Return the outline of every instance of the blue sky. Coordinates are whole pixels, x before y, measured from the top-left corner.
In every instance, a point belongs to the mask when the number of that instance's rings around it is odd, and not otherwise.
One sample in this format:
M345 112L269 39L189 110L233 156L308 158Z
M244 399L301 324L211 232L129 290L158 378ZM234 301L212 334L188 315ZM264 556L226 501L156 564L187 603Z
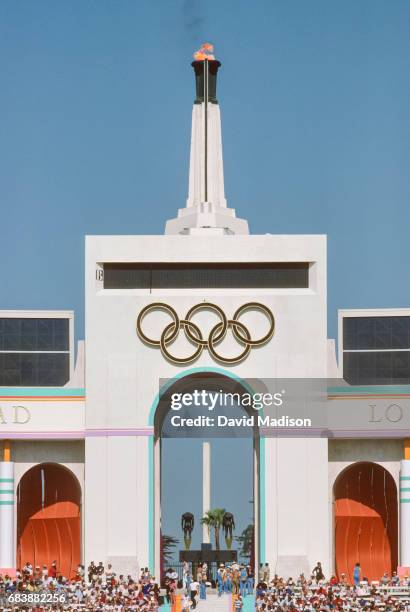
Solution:
M213 41L222 64L218 93L222 112L227 201L241 217L249 218L252 233L327 233L329 241L329 335L336 334L336 308L359 307L409 306L409 213L410 3L406 0L355 0L306 2L302 0L104 0L38 1L0 2L0 185L1 291L0 308L74 308L79 338L84 334L84 234L163 233L165 219L173 217L186 200L193 78L189 65L192 53L205 39Z
M184 541L181 526L181 515L185 512L193 512L195 523L192 535L191 550L201 549L203 531L200 521L202 514L202 439L162 439L162 454L161 527L163 535L170 535L178 539L179 544L173 552L174 560L178 560L178 551L184 548ZM249 438L234 439L230 438L214 438L210 441L211 455L211 508L222 508L234 514L235 526L234 537L239 537L249 524L253 524L253 441ZM221 548L226 549L224 534L221 530ZM241 547L235 539L232 548L237 551ZM211 541L215 546L214 532L211 531Z

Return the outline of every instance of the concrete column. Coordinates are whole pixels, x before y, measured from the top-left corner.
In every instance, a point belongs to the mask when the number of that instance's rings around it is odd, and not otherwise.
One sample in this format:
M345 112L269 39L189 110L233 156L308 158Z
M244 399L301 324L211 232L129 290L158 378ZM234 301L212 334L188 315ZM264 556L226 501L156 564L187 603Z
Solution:
M6 441L4 444L4 461L0 461L0 570L14 568L14 548L13 544L14 526L14 463L10 461L10 449L9 445Z
M255 445L253 451L254 482L254 555L254 566L256 585L258 581L258 575L259 565L261 561L260 538L260 507L259 503L260 487L260 474L261 476L260 454Z
M400 479L400 541L400 553L401 566L404 568L410 568L410 440L406 440L404 446L404 458L401 462Z
M161 443L159 439L153 442L154 446L154 568L149 568L155 570L155 577L159 580L161 572L161 506Z
M211 451L210 442L203 442L203 516L205 516L206 512L211 509ZM207 526L203 524L203 543L210 543L210 534Z

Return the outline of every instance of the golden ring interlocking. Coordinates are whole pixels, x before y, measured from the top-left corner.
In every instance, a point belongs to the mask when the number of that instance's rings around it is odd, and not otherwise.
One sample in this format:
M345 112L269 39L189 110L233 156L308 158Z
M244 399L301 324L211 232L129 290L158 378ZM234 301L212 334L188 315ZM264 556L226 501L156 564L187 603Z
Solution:
M179 319L177 312L170 305L160 302L155 302L144 307L140 312L137 318L136 328L139 338L151 346L160 347L163 356L175 364L181 365L194 362L202 353L205 347L215 360L221 363L230 365L238 363L247 357L252 347L261 346L269 341L274 334L275 322L272 312L263 304L256 302L249 302L236 309L232 319L227 318L221 307L209 302L203 302L192 307L187 313L184 319ZM142 330L142 322L145 316L153 310L163 310L171 316L172 320L163 330L159 340L150 339ZM247 327L238 319L247 310L258 310L265 314L270 324L269 330L263 337L253 340ZM210 331L207 339L204 339L201 330L191 319L200 310L214 311L221 319ZM170 353L167 346L174 342L182 328L188 340L197 346L195 352L186 357L176 357ZM236 340L245 347L237 357L226 357L219 354L215 348L225 337L228 329L232 329L232 333Z

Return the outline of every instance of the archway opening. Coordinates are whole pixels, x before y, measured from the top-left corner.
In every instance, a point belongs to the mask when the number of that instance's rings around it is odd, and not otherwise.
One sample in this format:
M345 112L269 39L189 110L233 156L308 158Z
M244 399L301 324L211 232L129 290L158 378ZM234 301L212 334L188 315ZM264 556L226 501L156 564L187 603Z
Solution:
M195 418L198 414L234 418L247 418L252 410L239 405L217 406L208 413L194 406L175 412L171 409L170 397L199 390L209 393L249 393L242 382L224 375L210 372L188 375L174 382L161 397L156 410L154 422L155 437L154 448L156 481L160 482L155 501L155 571L163 576L166 567L178 568L182 574L181 551L201 551L198 557L204 560L204 550L210 547L215 554L218 547L221 552L221 561L228 562L236 557L239 561L253 565L258 561L259 506L259 435L257 426L251 427L224 428L224 431L199 427L176 437L170 434L170 420L173 415ZM224 509L228 515L233 515L233 532L221 525L216 545L216 529L211 525L210 534L201 523L206 508L205 495L209 496L209 510ZM184 533L182 516L193 514L194 526L191 534ZM206 456L209 463L209 479L206 483ZM216 562L212 562L211 578L216 571Z
M366 577L370 580L379 580L385 571L390 573L397 569L398 557L398 522L397 489L393 478L386 469L377 464L369 462L359 462L348 467L338 477L334 486L335 562L336 572L339 578L344 572L351 582L355 563L360 563L362 578Z
M17 489L17 565L21 568L27 562L32 563L33 567L46 565L48 569L53 561L57 562L57 572L68 578L73 576L81 559L81 488L73 473L62 465L50 463L44 463L35 466L26 472L21 479Z

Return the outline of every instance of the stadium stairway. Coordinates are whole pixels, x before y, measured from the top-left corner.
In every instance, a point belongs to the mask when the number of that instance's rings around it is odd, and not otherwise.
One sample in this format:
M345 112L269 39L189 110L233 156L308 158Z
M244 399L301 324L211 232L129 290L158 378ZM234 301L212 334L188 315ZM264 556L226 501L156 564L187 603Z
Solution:
M196 610L199 612L235 612L233 597L230 595L224 595L220 597L215 593L209 593L206 600L199 600ZM176 604L173 606L166 604L160 607L160 612L181 612L181 597L177 596ZM244 598L242 612L254 612L255 608L255 601L253 596L248 596Z

